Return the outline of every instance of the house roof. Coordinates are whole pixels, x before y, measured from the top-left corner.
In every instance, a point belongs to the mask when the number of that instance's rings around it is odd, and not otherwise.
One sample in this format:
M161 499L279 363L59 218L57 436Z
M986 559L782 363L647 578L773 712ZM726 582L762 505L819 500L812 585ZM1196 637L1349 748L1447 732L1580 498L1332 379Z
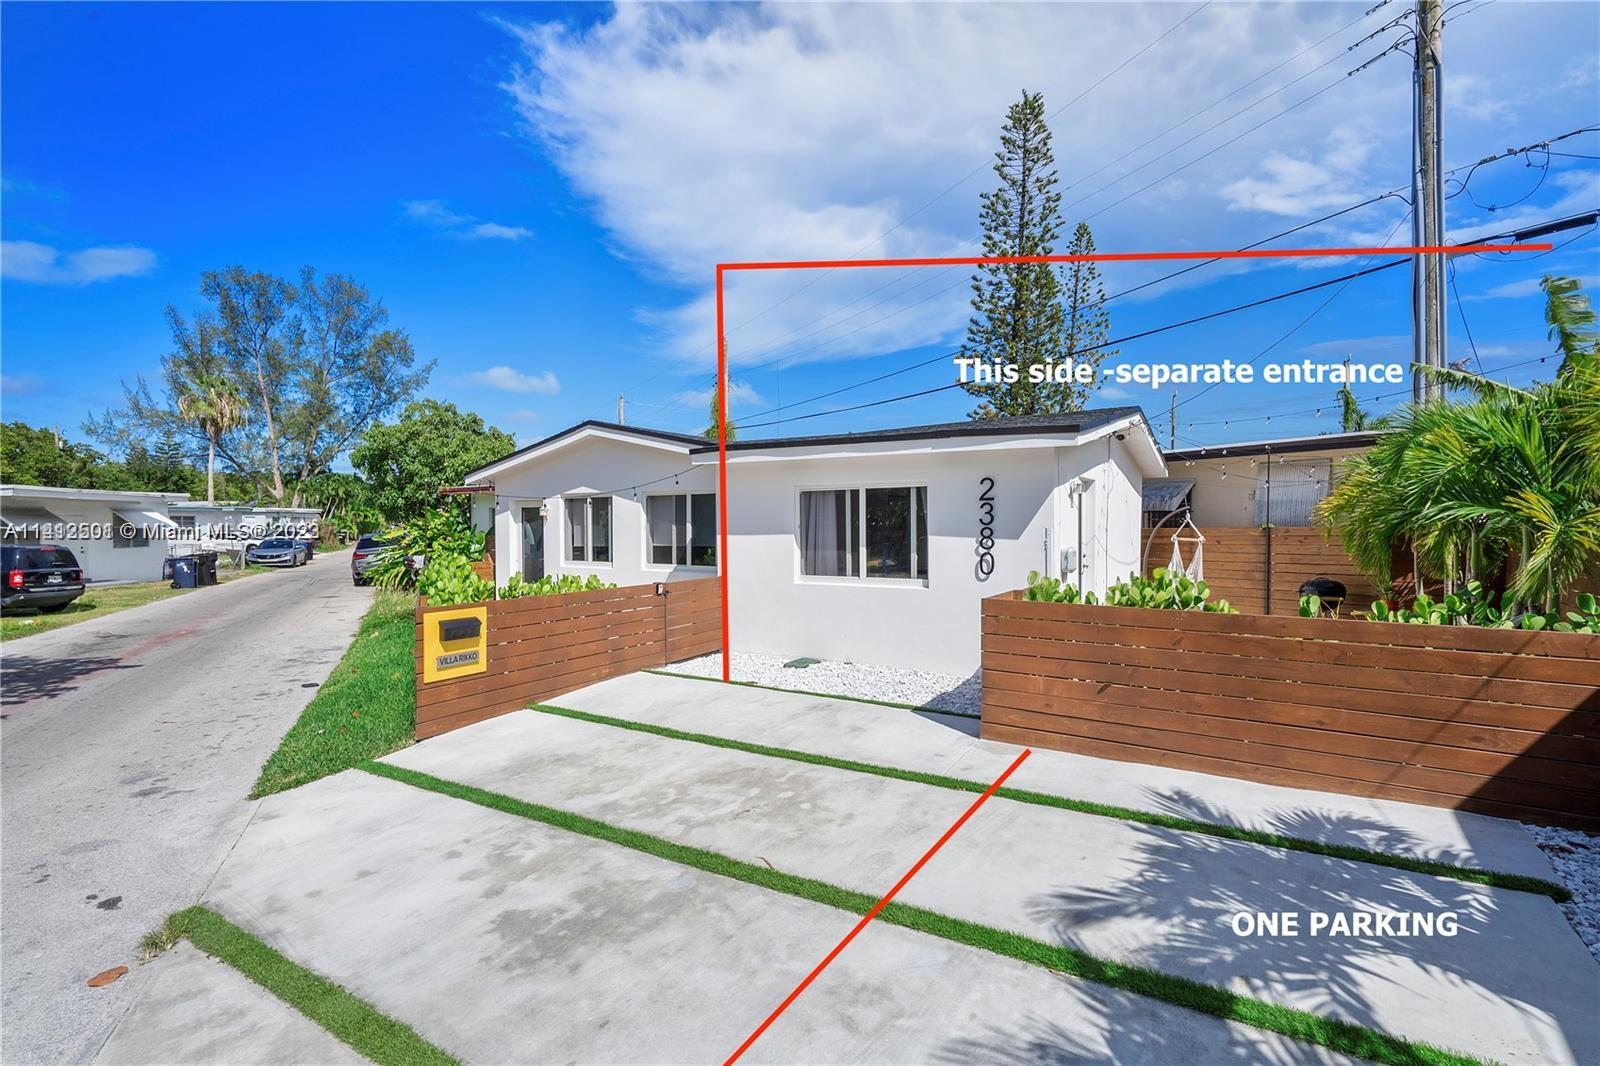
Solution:
M1018 447L1044 437L1080 438L1086 435L1103 435L1122 425L1140 428L1149 471L1160 472L1163 466L1160 449L1149 430L1139 406L1123 406L1062 414L959 421L848 433L771 438L728 442L728 452L758 458L754 453L783 449L841 449L864 444L910 444L944 441L970 442L969 446L1003 445L1013 441ZM587 438L632 439L640 443L689 455L698 463L710 462L719 450L717 444L699 436L593 420L588 420L510 453L466 475L463 488L487 480L511 466Z
M763 449L826 446L830 445L1001 436L1075 435L1091 431L1128 418L1143 415L1140 408L1131 406L1090 410L1054 415L1020 416L982 420L969 420L849 433L730 441L727 446L730 452ZM716 442L708 443L702 438L691 452L701 454L718 451Z
M466 475L463 482L470 483L481 480L510 465L587 437L630 438L659 447L664 446L687 454L693 446L706 444L706 437L598 420L586 420L512 452Z
M1165 457L1169 462L1206 458L1339 450L1369 447L1384 436L1384 431L1358 431L1325 434L1315 436L1271 439L1165 451Z
M9 483L0 485L0 497L53 499L135 503L165 502L171 504L179 504L188 500L187 493L154 492L146 491L85 489L54 486L39 486Z

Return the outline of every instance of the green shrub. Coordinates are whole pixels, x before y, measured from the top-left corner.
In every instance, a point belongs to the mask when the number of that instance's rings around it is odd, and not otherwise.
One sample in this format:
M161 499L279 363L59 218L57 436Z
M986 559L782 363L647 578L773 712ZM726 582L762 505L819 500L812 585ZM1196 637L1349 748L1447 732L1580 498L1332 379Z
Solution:
M1535 631L1544 630L1593 634L1600 633L1600 603L1593 594L1581 593L1576 598L1576 610L1560 613L1519 612L1494 605L1495 595L1476 581L1469 581L1437 602L1424 594L1417 596L1410 607L1391 608L1383 601L1374 602L1367 616L1370 620L1414 624L1455 625ZM1300 600L1300 615L1309 617L1321 614L1321 602L1317 596L1305 596Z
M499 592L499 599L510 599L530 596L560 594L597 590L617 587L614 583L605 582L596 575L581 578L575 575L564 575L557 577L549 575L532 582L527 581L517 574L513 574L507 584Z
M1206 583L1160 568L1149 577L1136 576L1109 586L1102 600L1092 591L1082 593L1074 586L1033 572L1029 574L1029 584L1024 597L1030 601L1146 608L1151 609L1200 611L1218 613L1237 613L1226 600L1209 601L1210 589Z
M469 564L483 557L486 534L473 528L455 507L437 509L386 531L381 537L395 546L379 556L379 561L367 571L367 576L378 586L386 588L405 588L417 585L420 580L419 572L410 568L408 561L419 554L429 560L448 555L459 556ZM455 569L453 561L448 567Z
M575 575L549 576L531 582L514 573L505 586L497 590L494 583L473 571L473 562L458 553L448 552L431 556L419 575L416 592L427 599L428 606L450 606L496 599L512 599L530 596L556 595L617 587L593 574L586 578Z

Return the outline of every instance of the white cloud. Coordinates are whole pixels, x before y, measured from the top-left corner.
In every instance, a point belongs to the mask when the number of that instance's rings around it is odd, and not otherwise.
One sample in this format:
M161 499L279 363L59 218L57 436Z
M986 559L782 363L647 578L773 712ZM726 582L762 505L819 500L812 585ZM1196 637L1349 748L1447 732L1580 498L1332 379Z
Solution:
M1260 165L1264 175L1242 178L1223 187L1221 193L1230 209L1258 211L1293 218L1313 216L1364 198L1362 179L1365 166L1373 151L1374 141L1348 128L1339 128L1330 133L1326 148L1302 158L1277 151L1269 153Z
M1470 302L1500 299L1537 297L1543 300L1543 293L1540 285L1541 277L1529 277L1517 281L1505 283L1492 287L1480 293L1464 294L1463 299ZM1600 284L1600 275L1583 275L1578 278L1585 292L1593 292Z
M729 401L730 411L746 404L756 406L765 402L754 388L741 381L729 380ZM674 402L688 408L708 408L714 390L712 386L701 389L691 389L678 392L673 397Z
M407 201L402 205L405 218L436 228L450 236L465 239L499 239L515 241L532 237L532 231L524 227L479 220L474 216L454 211L441 199Z
M581 30L556 23L508 25L523 47L522 62L504 82L524 126L589 204L617 250L651 277L686 289L683 299L642 313L667 359L698 373L713 362L711 278L715 263L751 259L970 254L977 251L977 196L996 180L988 168L1006 108L1024 88L1043 91L1049 111L1059 110L1192 9L1147 3L1050 5L621 5ZM1090 218L1101 250L1239 247L1296 221L1405 183L1411 75L1403 57L1391 56L1351 78L1344 73L1387 45L1388 37L1344 51L1391 15L1387 9L1346 30L1357 9L1333 4L1212 5L1051 121L1067 221ZM958 339L967 318L966 269L923 269L729 275L727 297L730 355L735 365L849 358ZM1507 69L1502 56L1534 52L1556 38L1587 62L1597 50L1575 5L1493 5L1451 25L1452 69L1491 71L1471 96L1509 99L1545 78L1539 70ZM1467 114L1451 126L1452 145L1468 158L1560 131L1539 126L1515 133ZM1404 209L1389 202L1296 235L1307 244L1334 243L1353 230L1386 234ZM1108 292L1169 272L1170 265L1109 264L1104 272ZM1235 263L1185 275L1186 286L1266 265ZM1224 142L1306 98L1291 114L1224 146ZM1161 132L1243 85L1239 92L1168 135ZM1113 207L1114 202L1191 161L1191 167ZM1583 92L1572 89L1569 104L1583 114ZM1062 40L1082 62L1061 62ZM1176 285L1139 294L1157 300Z
M559 392L559 382L553 373L547 371L536 374L529 374L506 365L497 365L481 371L476 371L466 375L472 383L504 391L522 394L554 395Z
M0 394L15 396L31 395L43 391L47 386L46 380L41 375L30 373L18 375L0 374Z
M1445 114L1452 119L1467 118L1485 122L1508 123L1517 117L1502 87L1492 83L1484 77L1469 71L1450 70L1443 81Z
M156 254L148 249L130 246L100 246L64 253L51 246L33 241L0 241L0 276L16 280L48 284L87 284L121 277L143 275L153 270L157 262Z

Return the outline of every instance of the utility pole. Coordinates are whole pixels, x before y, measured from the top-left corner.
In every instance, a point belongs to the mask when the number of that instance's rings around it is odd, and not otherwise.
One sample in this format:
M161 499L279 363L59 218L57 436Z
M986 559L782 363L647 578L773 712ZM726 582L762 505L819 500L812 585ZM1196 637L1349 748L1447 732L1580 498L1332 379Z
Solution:
M1442 0L1416 0L1416 41L1414 83L1415 122L1414 159L1413 235L1420 246L1439 246L1445 243L1442 138ZM1446 332L1445 321L1445 255L1439 253L1414 257L1414 359L1423 366L1441 370L1445 365ZM1443 399L1443 383L1414 370L1413 398L1416 403L1432 403Z
M619 394L617 405L617 423L620 425L625 424L625 395Z
M1176 419L1177 393L1175 391L1171 397L1169 411L1169 450L1175 450L1176 446L1176 431L1175 433Z

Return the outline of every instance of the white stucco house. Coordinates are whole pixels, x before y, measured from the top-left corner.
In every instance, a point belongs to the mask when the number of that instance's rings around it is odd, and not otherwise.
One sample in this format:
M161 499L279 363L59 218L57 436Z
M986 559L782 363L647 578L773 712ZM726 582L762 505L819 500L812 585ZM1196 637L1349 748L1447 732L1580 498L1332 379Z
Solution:
M155 581L162 578L165 560L179 528L170 515L172 506L187 499L187 494L83 489L5 484L0 486L0 535L9 543L65 545L74 553L91 584L125 581Z
M976 671L979 659L979 600L1023 585L1034 570L1098 590L1138 571L1142 483L1167 473L1162 454L1139 408L1123 407L1059 415L951 423L855 433L729 442L728 453L729 595L732 650L957 672ZM468 475L476 516L494 521L496 582L503 585L511 575L594 574L621 585L712 576L722 571L717 534L717 448L701 437L589 420L519 450Z
M286 507L186 500L171 506L171 516L188 534L189 545L186 550L202 549L235 551L254 543L281 529L300 531L314 528L320 517L320 509L312 507Z

